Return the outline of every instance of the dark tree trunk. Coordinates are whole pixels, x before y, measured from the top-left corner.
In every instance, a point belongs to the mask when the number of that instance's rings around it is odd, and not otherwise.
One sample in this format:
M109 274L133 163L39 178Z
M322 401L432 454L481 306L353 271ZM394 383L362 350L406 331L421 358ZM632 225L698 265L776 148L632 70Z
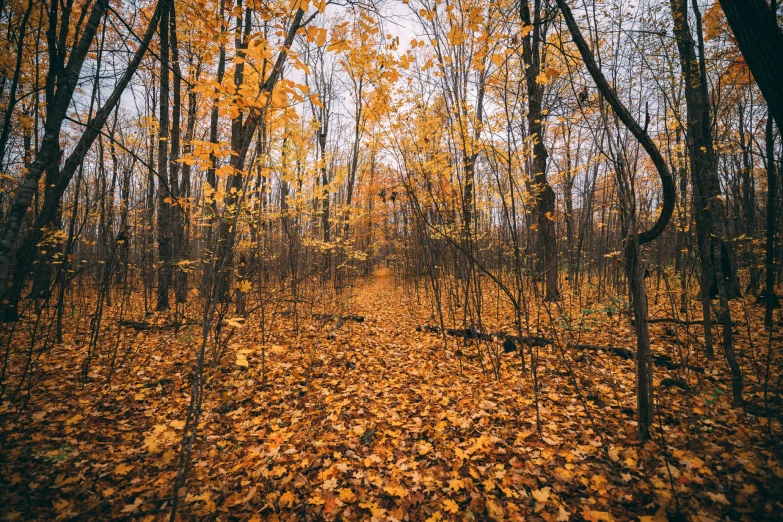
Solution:
M209 141L214 146L218 141L219 106L216 99L213 103L210 119ZM209 191L218 191L216 171L218 167L218 159L213 151L210 155L210 165L206 175L206 182L209 187ZM217 212L216 199L210 198L209 206L210 208L210 226L207 227L205 241L208 249L215 248L212 244L213 231ZM217 84L222 84L225 72L226 54L225 44L221 41L219 48L219 53L216 77ZM219 10L219 18L222 32L225 22L225 0L221 0Z
M767 181L768 187L766 211L766 223L767 227L766 236L765 269L765 326L771 330L773 323L773 310L779 303L774 287L775 270L774 263L775 234L776 224L777 177L774 154L774 130L772 118L768 117L766 124L765 135L766 158L767 164Z
M687 113L687 145L689 150L691 175L694 197L694 214L701 271L700 288L703 312L706 353L709 359L715 358L712 343L711 298L716 297L720 299L720 315L730 315L728 303L723 301L740 295L733 249L727 236L725 210L720 189L717 170L717 159L714 147L701 33L701 20L697 10L696 26L699 37L699 57L688 23L688 0L670 0L675 32L684 79L684 85ZM730 332L724 331L724 336L730 336Z
M650 344L645 285L638 263L639 245L655 240L665 229L671 217L675 204L676 194L673 179L666 163L658 148L643 128L638 124L604 77L580 31L565 0L557 0L569 30L584 62L597 87L618 117L649 155L660 177L663 191L661 213L652 228L640 234L636 234L635 210L627 195L633 193L633 187L629 186L625 188L626 202L631 219L626 240L627 272L635 317L637 340L637 419L640 438L649 438L653 419L653 403L652 368L650 361Z
M543 141L543 115L542 110L544 86L538 83L538 77L541 71L542 47L545 36L542 32L541 0L534 0L534 10L531 16L528 0L522 0L520 10L521 19L524 24L533 26L533 30L523 38L523 53L526 66L525 77L528 94L528 110L527 114L529 135L533 142L533 180L532 189L536 204L537 223L539 235L539 249L545 280L545 299L551 301L559 298L558 277L557 248L555 224L555 194L546 176L548 152Z
M159 27L160 51L159 55L160 63L159 121L157 166L158 182L158 220L157 227L158 259L157 272L158 276L157 299L156 310L161 311L169 309L169 292L172 281L173 237L172 211L173 201L176 196L175 189L169 181L168 149L169 145L169 55L170 1L162 0L161 15Z
M172 203L169 209L171 221L171 243L172 257L171 262L172 282L175 288L177 303L185 303L185 297L183 291L186 280L186 272L181 269L175 271L178 262L182 260L184 254L185 234L184 226L185 214L184 205L185 180L180 178L180 173L185 174L185 169L181 166L179 161L181 144L180 139L181 113L182 108L181 93L182 77L178 44L175 2L170 0L169 24L170 32L171 68L173 72L172 103L171 142L169 165L169 184L171 192ZM193 121L189 112L188 126ZM190 127L185 131L190 133Z
M783 128L783 35L769 6L764 0L719 0L730 27L737 41L740 50L753 76L769 106L769 110L779 129Z
M91 46L107 7L108 0L96 0L84 29L70 55L67 67L63 69L62 81L58 82L52 103L49 107L43 138L40 149L17 191L14 203L7 217L0 240L0 294L4 294L9 280L11 256L25 216L36 192L41 175L59 163L60 155L59 137L61 128L81 72L82 66ZM33 248L37 242L32 242ZM16 311L14 306L13 316Z

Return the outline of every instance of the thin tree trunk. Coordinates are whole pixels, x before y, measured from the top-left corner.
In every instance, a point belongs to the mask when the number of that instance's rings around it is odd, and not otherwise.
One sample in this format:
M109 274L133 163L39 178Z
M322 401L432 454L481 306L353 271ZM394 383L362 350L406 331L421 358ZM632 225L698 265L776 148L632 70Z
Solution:
M779 304L774 287L774 256L776 223L777 175L775 167L774 148L774 130L772 118L768 116L765 131L765 138L767 169L767 182L768 188L767 197L766 220L767 229L766 233L765 274L765 326L770 330L773 325L773 309Z
M626 239L627 273L631 290L635 315L637 340L637 419L640 439L649 437L652 420L653 389L652 382L652 366L649 360L650 352L646 296L643 278L638 266L638 247L657 238L663 232L671 217L675 203L676 194L673 180L666 163L657 147L645 130L641 128L604 77L580 31L565 0L557 0L569 30L587 68L596 85L615 113L649 155L660 177L663 191L661 213L652 228L640 234L636 234L635 210L633 201L625 201L630 211L629 235ZM625 194L632 194L631 186Z
M169 292L172 280L172 260L173 256L172 233L172 203L176 195L168 177L169 168L168 159L169 135L169 33L170 23L169 18L171 2L163 0L159 28L160 50L159 56L160 62L159 121L157 166L158 174L158 221L157 225L158 261L157 272L158 276L157 299L156 310L161 311L169 309Z
M37 188L41 175L54 163L59 161L59 143L60 131L80 75L82 66L91 46L107 7L109 0L96 0L79 41L72 51L63 75L64 82L60 83L48 113L41 147L17 191L14 203L8 215L0 239L0 294L4 294L9 279L11 255L23 221Z
M534 0L534 11L531 17L528 0L522 0L519 8L523 24L533 26L533 30L523 38L523 53L526 66L525 77L528 94L528 110L527 114L529 135L533 141L533 180L532 189L536 204L537 223L540 241L539 246L546 285L545 299L549 301L559 299L556 229L555 231L555 210L556 196L546 176L548 153L543 140L543 87L537 80L541 70L541 62L542 42L546 36L542 34L541 0Z

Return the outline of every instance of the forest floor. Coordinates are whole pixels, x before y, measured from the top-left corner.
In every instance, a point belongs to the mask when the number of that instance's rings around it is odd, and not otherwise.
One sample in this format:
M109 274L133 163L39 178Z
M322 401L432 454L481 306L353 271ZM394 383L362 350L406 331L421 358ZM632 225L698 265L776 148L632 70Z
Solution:
M758 372L766 365L767 334L760 325L760 310L751 310L753 329L738 326L737 342L746 373L746 410L731 409L728 373L720 362L699 373L655 368L657 420L653 441L636 441L634 363L607 353L575 350L563 343L538 348L538 409L529 370L522 374L519 353L503 354L499 343L482 343L483 357L462 339L449 338L446 349L439 334L416 330L431 314L382 273L357 287L347 313L364 316L364 322L349 321L327 336L334 323L305 318L296 337L292 317L277 317L271 340L262 345L254 325L238 328L218 366L208 368L204 403L187 491L178 514L181 519L254 520L372 519L381 520L660 520L685 518L696 520L771 520L783 518L783 476L779 391L767 396L774 412L770 427ZM200 325L180 329L124 330L116 361L120 368L106 385L112 348L99 348L87 385L78 379L85 349L72 331L37 363L35 386L24 410L9 402L0 403L0 519L163 519L169 509L185 415L190 398L190 373L200 337ZM601 312L579 342L634 347L631 326ZM670 328L652 325L653 348L658 354L673 351ZM780 338L776 336L772 375L780 375ZM498 325L513 324L499 314ZM677 379L688 387L670 386Z

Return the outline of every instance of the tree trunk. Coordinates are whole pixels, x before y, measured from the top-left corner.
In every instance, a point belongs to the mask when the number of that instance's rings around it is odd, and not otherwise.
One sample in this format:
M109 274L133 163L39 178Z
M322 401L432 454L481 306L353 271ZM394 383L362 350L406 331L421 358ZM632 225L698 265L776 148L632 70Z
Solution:
M627 272L633 300L636 324L638 357L637 362L637 418L640 439L649 437L653 418L652 413L653 397L652 374L652 366L649 361L649 337L646 299L643 277L638 266L638 247L657 238L667 226L674 208L676 196L674 184L670 171L659 150L645 130L641 128L604 77L582 35L565 0L557 0L568 28L587 68L596 85L615 113L649 155L660 177L663 191L663 200L660 215L652 228L640 234L636 235L635 209L631 206L633 201L626 201L630 213L629 234L626 240ZM629 185L626 193L630 193L634 189Z
M774 287L774 255L776 220L777 182L777 175L775 167L774 148L774 130L772 118L768 117L766 123L765 138L767 169L767 180L768 188L767 197L766 220L767 227L766 236L765 269L765 324L766 328L771 329L773 325L773 309L779 304Z
M40 178L43 172L59 162L60 156L59 140L61 127L64 120L80 75L82 66L91 46L98 28L107 8L108 0L96 0L82 34L70 55L68 64L63 73L63 81L58 83L58 88L48 113L40 149L17 191L14 203L7 217L0 240L0 295L5 293L9 277L11 256L25 216L37 189Z
M777 24L776 18L764 0L719 0L743 57L747 63L753 76L769 106L769 110L779 129L783 128L783 33Z
M705 342L711 337L710 300L716 295L719 300L719 319L723 328L723 350L732 375L733 402L737 406L742 405L742 374L734 355L730 311L728 300L740 294L733 249L727 236L725 211L720 190L717 169L717 159L713 144L700 13L697 4L693 4L699 41L699 55L697 60L695 47L688 24L688 9L687 0L671 0L676 36L684 78L688 125L688 143L690 151L692 184L694 189L694 206L702 271L701 290L704 312Z
M555 224L555 194L546 176L548 152L543 141L542 105L544 88L537 80L541 70L542 42L546 36L542 34L541 0L534 0L534 10L532 18L528 0L522 0L520 10L522 22L528 26L532 24L533 28L523 39L523 55L526 66L525 77L528 94L528 111L527 115L529 135L533 142L533 180L532 189L536 204L537 223L539 235L539 249L545 280L545 299L551 301L559 298L558 277L557 248Z
M168 158L169 134L169 55L170 1L162 0L159 34L160 42L160 70L159 116L158 151L157 165L158 183L158 221L157 225L158 261L157 271L158 275L157 300L156 310L161 311L169 309L169 292L172 280L172 259L173 255L172 234L172 203L175 196L173 187L169 182L168 173L169 169Z

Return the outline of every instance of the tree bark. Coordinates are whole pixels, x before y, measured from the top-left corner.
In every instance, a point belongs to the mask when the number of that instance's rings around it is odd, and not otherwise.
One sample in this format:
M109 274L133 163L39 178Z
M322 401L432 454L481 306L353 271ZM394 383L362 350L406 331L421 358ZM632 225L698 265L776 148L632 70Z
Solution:
M520 7L520 14L523 23L534 28L523 39L523 56L526 64L525 77L528 94L528 110L527 114L529 135L533 143L533 178L532 189L536 204L537 223L539 235L543 270L546 284L545 299L550 301L559 299L556 229L555 231L555 193L546 176L548 152L543 140L543 115L542 110L544 86L538 83L538 77L541 72L541 55L544 38L542 34L541 4L540 0L534 0L534 10L532 17L528 0L522 0Z
M159 57L160 61L159 76L160 85L159 98L159 121L157 166L158 174L158 220L157 224L158 262L157 270L158 276L157 299L156 310L161 311L169 309L169 292L172 280L172 210L172 204L175 197L174 189L168 179L169 166L168 161L169 131L169 92L170 86L169 79L169 55L170 1L163 0L159 28L160 50Z
M774 130L772 118L768 117L765 132L765 139L767 170L767 178L768 190L767 194L766 223L767 227L766 236L765 269L765 327L771 329L773 325L773 309L779 304L774 287L774 255L776 220L777 182L777 175L775 167L774 148Z
M82 66L92 44L98 28L107 8L108 0L96 0L81 36L71 53L67 66L64 70L63 81L59 83L51 109L48 114L40 149L17 191L14 203L7 217L0 239L0 295L5 293L9 277L11 256L25 216L37 189L40 178L44 171L60 160L60 150L59 141L60 131L81 72Z
M652 228L640 234L636 234L636 219L632 201L626 201L631 219L626 240L626 266L635 317L637 340L637 416L639 435L641 439L649 437L653 419L653 397L652 370L645 284L638 263L640 245L654 240L663 232L671 217L675 204L676 194L673 180L670 171L659 150L645 130L641 128L604 77L580 31L565 0L557 0L567 26L589 72L600 92L609 103L616 115L635 137L649 155L660 177L663 190L663 201L660 215ZM634 189L628 186L626 194Z
M776 18L764 0L719 0L743 57L747 63L753 76L769 106L769 110L779 129L783 127L783 33L777 24Z

